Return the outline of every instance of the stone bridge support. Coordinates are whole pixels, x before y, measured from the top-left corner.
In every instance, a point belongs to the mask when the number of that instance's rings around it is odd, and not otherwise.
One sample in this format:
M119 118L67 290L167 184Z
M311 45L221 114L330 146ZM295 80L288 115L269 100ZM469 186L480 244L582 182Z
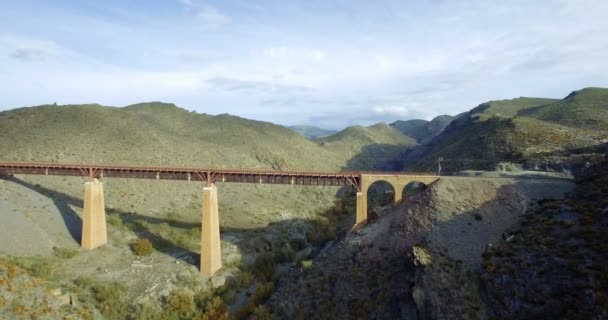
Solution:
M202 216L201 243L200 271L204 274L210 277L222 267L221 256L221 248L219 222L218 205L217 188L214 186L208 186L203 188Z
M402 197L404 188L411 182L421 182L428 185L440 179L438 176L422 176L391 174L361 174L360 190L357 194L357 204L356 225L367 222L367 212L368 202L367 200L369 187L374 183L380 181L384 181L390 184L394 190L394 203L398 204L403 200Z
M86 249L93 249L107 243L106 217L105 212L103 189L103 183L97 179L92 179L92 180L85 182L85 187L82 231L81 246Z

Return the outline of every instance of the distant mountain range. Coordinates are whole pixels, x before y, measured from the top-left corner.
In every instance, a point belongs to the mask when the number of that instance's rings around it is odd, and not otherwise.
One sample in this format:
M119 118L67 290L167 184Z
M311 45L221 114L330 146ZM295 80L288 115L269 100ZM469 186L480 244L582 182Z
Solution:
M331 135L337 132L336 130L332 130L320 128L315 126L307 125L296 125L292 126L288 126L288 128L297 132L301 134L305 137L309 139L314 139L323 137Z

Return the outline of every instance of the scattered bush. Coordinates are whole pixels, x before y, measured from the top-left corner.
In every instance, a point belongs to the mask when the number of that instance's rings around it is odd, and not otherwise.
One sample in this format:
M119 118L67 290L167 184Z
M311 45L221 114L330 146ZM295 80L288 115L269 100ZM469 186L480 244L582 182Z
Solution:
M273 282L266 282L266 283L258 285L254 294L250 297L249 301L238 310L235 317L238 319L242 319L254 312L257 306L265 302L270 296L274 291L275 287Z
M208 303L210 303L214 296L213 292L206 289L201 289L198 293L194 295L194 301L196 306L200 309L205 309Z
M302 268L306 270L311 269L313 266L313 261L311 260L303 260L301 263Z
M107 223L115 227L123 227L125 226L122 219L121 218L118 214L112 214L107 216Z
M281 263L290 262L294 261L296 254L296 252L292 249L290 245L286 244L274 253L274 259L276 263Z
M241 271L238 276L239 278L239 285L244 288L248 287L252 284L253 280L253 274L252 274L249 272L245 271Z
M129 302L122 299L125 289L125 287L119 283L111 283L107 284L97 285L92 288L92 291L97 302L96 308L105 316L110 319L120 319L125 318L128 308Z
M336 238L336 226L337 222L334 216L330 216L325 218L317 218L312 221L312 226L311 230L307 234L307 240L311 245L319 246L323 244L328 241L335 240Z
M215 297L206 305L205 310L200 319L203 320L230 320L230 313L228 312L228 308L222 301L219 297Z
M170 314L173 313L177 315L181 319L192 319L194 315L195 311L195 306L193 297L192 293L186 290L182 289L176 289L171 292L167 298L166 305Z
M89 287L91 287L94 283L94 278L82 276L77 278L73 281L76 286L82 289Z
M162 316L160 308L156 305L152 303L147 302L145 303L136 305L132 307L131 313L132 315L130 319L135 320L161 320Z
M267 308L262 305L261 305L257 307L256 307L250 319L253 320L274 320L275 318L272 314Z
M260 254L257 258L254 264L253 271L254 274L264 281L268 281L273 278L276 270L275 262L273 256L269 254Z
M152 252L152 245L148 239L138 239L132 244L131 248L134 254L138 256L149 256Z
M67 248L53 247L54 255L60 258L69 259L77 255L79 250Z
M28 270L30 274L36 277L43 277L47 278L52 275L54 270L52 265L48 262L38 262L40 263L31 264L33 265L29 266Z

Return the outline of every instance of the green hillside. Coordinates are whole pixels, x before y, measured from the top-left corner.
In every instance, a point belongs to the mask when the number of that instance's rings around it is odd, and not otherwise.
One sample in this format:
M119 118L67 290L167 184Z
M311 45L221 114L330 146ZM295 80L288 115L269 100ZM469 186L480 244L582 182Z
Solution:
M407 154L405 158L405 166L412 170L429 170L435 167L437 159L441 157L445 162L444 168L449 170L472 169L491 169L497 162L508 161L521 163L539 161L542 157L560 154L568 154L569 150L592 147L604 143L608 135L608 123L601 116L602 101L608 102L608 98L603 100L597 89L581 91L562 100L531 98L520 98L509 100L493 101L482 104L455 120L431 143ZM583 123L589 120L587 114L576 110L588 110L595 113L596 122L594 126L572 126L573 123Z
M608 89L600 88L587 88L573 92L564 99L538 108L534 108L522 111L519 115L533 117L541 120L553 122L572 127L586 128L590 128L598 130L605 130L608 123Z
M333 135L316 140L324 150L342 155L347 162L347 168L362 169L385 170L398 170L401 168L399 159L405 151L415 146L417 141L403 134L398 130L384 123L379 123L368 127L352 126L347 128Z
M325 129L314 126L306 125L297 125L293 126L289 126L288 128L297 132L309 139L315 139L331 135L332 134L336 133L336 131L334 130Z
M527 110L531 108L546 105L558 101L557 99L536 98L520 97L520 98L500 100L483 103L471 110L468 114L472 117L478 117L483 120L493 117L514 117L523 110Z
M452 121L455 117L447 115L442 115L436 117L430 121L417 119L402 121L401 120L390 124L390 126L395 128L404 134L415 139L419 143L423 144L429 142L434 137L440 134Z
M114 163L133 164L255 168L336 170L344 166L343 156L322 148L293 131L270 123L250 120L228 115L213 116L189 112L172 104L156 103L146 103L120 108L106 107L98 105L43 106L17 109L0 113L0 148L4 151L0 157L1 160Z

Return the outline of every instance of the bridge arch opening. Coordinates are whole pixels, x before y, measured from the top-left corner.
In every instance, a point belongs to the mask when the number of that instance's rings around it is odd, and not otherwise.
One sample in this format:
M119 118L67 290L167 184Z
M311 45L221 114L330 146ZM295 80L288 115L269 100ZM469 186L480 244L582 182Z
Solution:
M395 199L395 189L392 184L383 180L379 180L374 182L368 187L367 192L367 201L368 219L373 220L374 218L374 208L385 206L394 203Z
M413 181L404 186L404 187L402 191L402 199L403 201L411 197L419 194L428 188L428 187L425 183L418 181Z

